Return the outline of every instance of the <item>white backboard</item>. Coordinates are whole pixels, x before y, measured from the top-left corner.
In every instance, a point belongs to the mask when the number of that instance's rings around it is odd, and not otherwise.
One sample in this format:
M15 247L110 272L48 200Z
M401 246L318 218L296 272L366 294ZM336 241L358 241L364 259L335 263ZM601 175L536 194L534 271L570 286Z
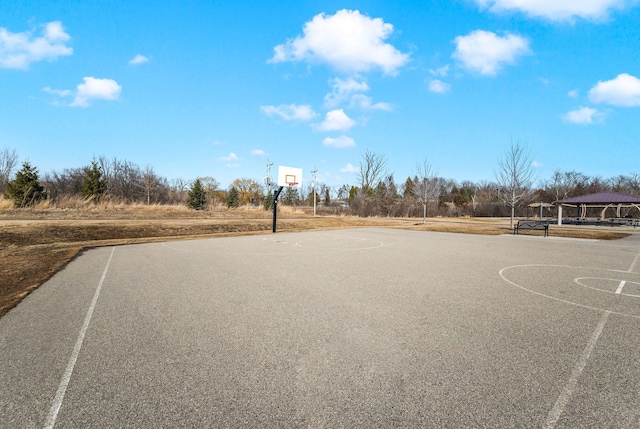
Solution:
M302 168L297 168L282 166L278 166L278 180L277 182L278 186L302 188Z

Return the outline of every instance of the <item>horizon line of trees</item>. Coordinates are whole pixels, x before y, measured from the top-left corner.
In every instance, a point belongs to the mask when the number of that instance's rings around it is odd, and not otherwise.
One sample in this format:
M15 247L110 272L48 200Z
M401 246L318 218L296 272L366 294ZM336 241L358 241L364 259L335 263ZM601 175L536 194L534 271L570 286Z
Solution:
M314 198L320 212L351 214L361 216L421 217L434 216L488 216L493 217L538 215L527 205L532 202L551 202L596 192L611 191L640 196L640 174L620 175L605 179L574 171L556 170L549 179L539 181L536 187L530 164L530 153L527 147L514 142L497 162L498 172L494 181L484 180L477 182L467 180L460 182L439 177L426 160L416 165L414 174L397 183L393 173L387 171L387 157L383 154L366 151L362 156L357 184L332 187L322 183L316 184L315 191L309 184L301 189L287 187L281 195L279 203L290 206L313 206ZM217 207L262 206L266 209L272 209L273 196L268 187L253 179L242 178L234 180L227 189L222 189L216 179L210 176L187 180L181 178L170 180L157 174L151 165L141 167L129 161L99 157L83 167L68 168L39 175L37 168L25 161L17 171L19 157L16 150L0 149L0 194L13 200L16 207L25 207L47 198L54 203L75 197L99 201L106 198L123 203L186 205L195 209L213 209Z

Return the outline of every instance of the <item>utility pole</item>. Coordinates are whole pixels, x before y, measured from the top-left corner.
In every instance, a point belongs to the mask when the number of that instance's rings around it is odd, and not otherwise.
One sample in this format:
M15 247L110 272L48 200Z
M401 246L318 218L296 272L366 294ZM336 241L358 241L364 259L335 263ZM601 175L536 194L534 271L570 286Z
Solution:
M317 168L314 167L314 171L313 169L311 172L313 175L313 182L312 189L313 195L313 213L315 217L316 215L316 178Z
M272 182L271 181L270 170L273 163L268 160L267 161L267 174L265 178L265 182L267 186L267 194L270 195L271 193L271 186Z

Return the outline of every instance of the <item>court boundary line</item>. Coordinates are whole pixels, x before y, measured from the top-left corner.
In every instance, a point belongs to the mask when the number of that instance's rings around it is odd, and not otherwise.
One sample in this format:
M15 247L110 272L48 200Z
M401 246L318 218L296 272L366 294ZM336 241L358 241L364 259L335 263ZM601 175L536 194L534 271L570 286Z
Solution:
M115 251L115 247L112 247L112 250L101 277L86 315L64 373L58 388L49 412L43 429L52 429L55 425L59 411L62 405L70 379L72 375L89 325L100 294L101 289L105 279Z
M564 268L595 269L607 271L615 271L599 268L564 265L544 264L521 264L519 265L513 265L502 268L498 273L503 280L511 285L530 293L555 301L583 308L600 312L607 311L610 313L625 317L640 319L640 315L633 315L591 306L570 301L549 295L527 288L515 282L510 280L505 276L504 271L515 268L528 267L551 267Z
M628 271L629 272L634 272L634 270L636 265L640 259L640 252L638 252Z
M563 265L528 264L502 268L499 272L500 277L508 283L531 293L558 301L585 308L597 310L603 313L598 323L573 370L569 379L565 384L548 415L544 427L546 429L554 429L570 400L577 386L592 353L595 348L608 320L610 314L616 314L629 317L640 318L639 316L628 315L616 312L600 309L553 297L524 287L508 279L503 275L503 271L511 268L520 267L543 266L557 267L588 268L586 267L574 267ZM627 273L633 273L633 269L640 258L640 251L636 256ZM617 290L621 290L626 282L623 280Z
M593 351L594 350L607 322L610 312L605 310L598 323L579 359L571 374L569 379L562 390L547 417L544 428L547 429L553 429L560 418L570 400L573 393Z

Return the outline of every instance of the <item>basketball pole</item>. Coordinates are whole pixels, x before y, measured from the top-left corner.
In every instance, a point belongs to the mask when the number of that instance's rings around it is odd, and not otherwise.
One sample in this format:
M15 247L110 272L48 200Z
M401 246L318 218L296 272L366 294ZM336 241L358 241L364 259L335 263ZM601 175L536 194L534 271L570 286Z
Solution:
M312 193L313 191L313 215L316 216L316 208L317 204L316 197L317 193L316 192L316 178L317 168L313 167L315 168L311 172L313 175L313 182L312 189L313 187Z
M277 205L279 196L284 187L285 186L279 186L277 190L274 191L273 212L273 217L272 232L276 234L277 216Z

